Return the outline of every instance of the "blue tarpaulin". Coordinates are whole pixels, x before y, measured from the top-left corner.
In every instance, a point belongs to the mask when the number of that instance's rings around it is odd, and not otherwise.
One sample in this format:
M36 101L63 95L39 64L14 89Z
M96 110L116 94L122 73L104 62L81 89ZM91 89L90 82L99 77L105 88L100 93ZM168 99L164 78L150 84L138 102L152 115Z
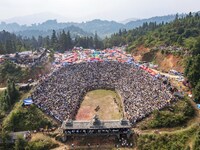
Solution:
M25 106L33 104L33 100L30 98L26 98L28 99L24 99L23 102L23 103Z
M197 108L200 109L200 104L197 104Z

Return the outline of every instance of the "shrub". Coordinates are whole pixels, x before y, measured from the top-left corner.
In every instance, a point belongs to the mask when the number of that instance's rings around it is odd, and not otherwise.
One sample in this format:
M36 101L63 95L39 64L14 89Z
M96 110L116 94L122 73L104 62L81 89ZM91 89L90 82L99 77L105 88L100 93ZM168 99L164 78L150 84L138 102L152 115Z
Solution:
M175 133L161 134L156 134L158 135L152 134L144 134L140 135L137 141L137 145L139 150L155 150L159 149L166 150L183 150L188 149L188 141L192 135L194 135L197 130L197 127L192 127L188 129L187 130ZM197 146L199 146L198 144Z
M148 122L146 126L146 128L154 128L169 127L173 127L180 126L186 123L188 120L189 119L194 116L195 112L194 109L191 104L188 100L189 99L185 98L184 99L178 102L173 106L172 106L170 110L154 111L153 114L153 119ZM169 111L172 110L174 111Z
M46 138L40 138L33 141L31 141L29 142L27 147L26 148L26 149L33 150L46 150L55 148L59 145L55 143L49 138L45 137Z
M195 150L200 150L200 129L196 134L196 135L193 148Z

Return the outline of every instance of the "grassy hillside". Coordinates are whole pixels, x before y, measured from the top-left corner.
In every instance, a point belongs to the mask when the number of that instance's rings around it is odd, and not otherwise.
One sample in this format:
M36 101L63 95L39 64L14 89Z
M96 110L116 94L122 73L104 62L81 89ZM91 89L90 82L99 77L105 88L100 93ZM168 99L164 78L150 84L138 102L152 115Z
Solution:
M154 111L152 115L148 118L138 124L137 127L143 130L145 129L166 128L182 127L187 126L188 121L195 117L196 116L195 111L193 107L187 98L185 97L184 99L180 100L179 101L164 109L160 111Z
M3 119L2 126L5 130L10 131L17 131L36 130L42 128L50 127L55 123L51 120L44 114L34 105L33 105L29 107L23 107L22 105L22 101L18 101L14 106L11 112ZM29 94L27 93L26 94L22 94L24 95L20 98L22 99L26 98Z

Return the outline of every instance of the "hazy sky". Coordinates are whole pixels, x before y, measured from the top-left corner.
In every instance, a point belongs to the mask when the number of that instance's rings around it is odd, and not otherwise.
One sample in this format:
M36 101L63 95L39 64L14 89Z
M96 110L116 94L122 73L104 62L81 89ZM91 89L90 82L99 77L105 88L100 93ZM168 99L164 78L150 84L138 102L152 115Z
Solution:
M96 18L101 19L114 20L119 21L124 20L130 18L148 18L154 16L158 16L170 14L181 13L187 13L191 11L194 12L200 10L200 0L0 0L0 20L4 20L10 18L18 16L23 16L45 12L57 14L65 17L69 19L69 21L84 21L94 19Z

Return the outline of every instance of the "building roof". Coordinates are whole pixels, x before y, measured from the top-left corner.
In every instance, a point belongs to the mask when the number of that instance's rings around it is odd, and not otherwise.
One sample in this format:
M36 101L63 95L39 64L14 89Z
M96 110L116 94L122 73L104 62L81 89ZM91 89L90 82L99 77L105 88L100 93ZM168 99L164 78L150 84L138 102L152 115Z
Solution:
M106 129L123 128L131 128L131 125L129 121L124 119L120 120L99 120L98 116L95 115L91 121L74 121L70 120L64 121L61 127L63 130L72 129Z

